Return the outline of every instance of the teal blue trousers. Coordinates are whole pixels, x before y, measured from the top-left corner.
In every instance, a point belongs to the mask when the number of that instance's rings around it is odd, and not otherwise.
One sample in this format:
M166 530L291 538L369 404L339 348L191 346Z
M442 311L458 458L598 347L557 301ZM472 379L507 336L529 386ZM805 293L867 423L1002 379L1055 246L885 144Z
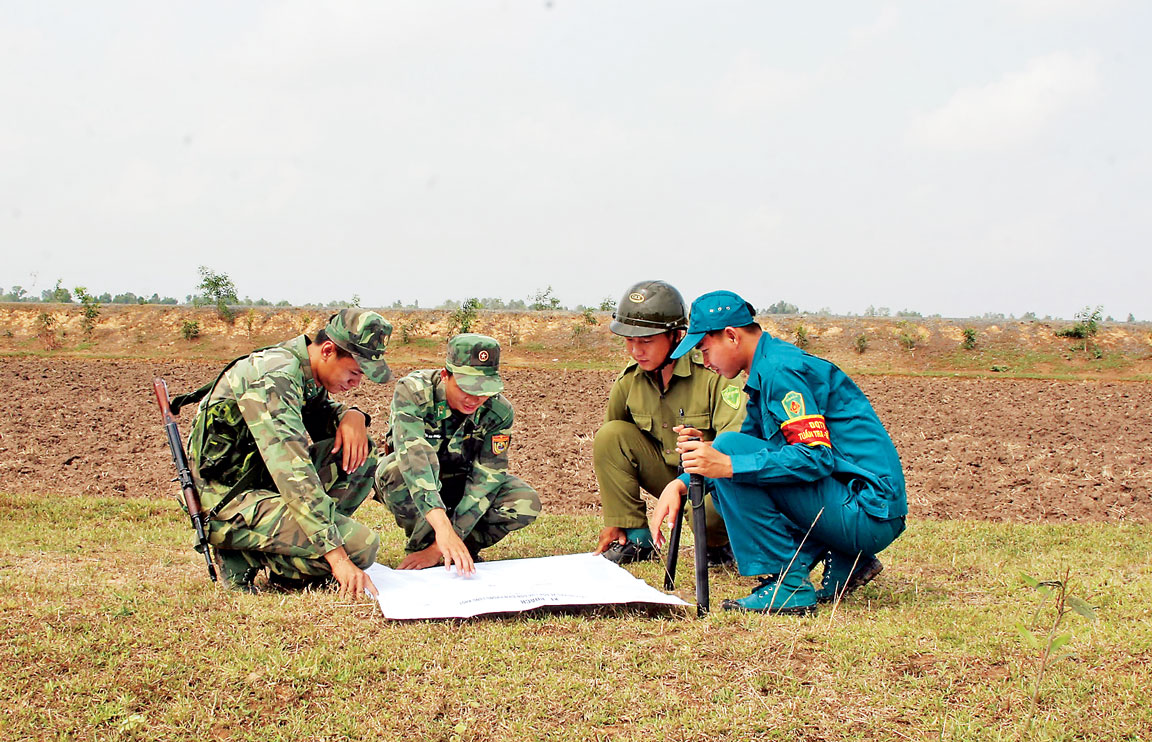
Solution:
M849 562L859 554L862 558L874 555L890 545L905 529L904 517L887 520L876 519L862 510L857 500L852 481L844 482L831 476L814 481L766 485L737 483L731 478L711 480L715 504L727 527L731 546L740 574L745 576L780 575L796 570L807 574L830 550L847 554ZM730 455L763 449L763 441L744 433L721 433L714 442L715 449Z

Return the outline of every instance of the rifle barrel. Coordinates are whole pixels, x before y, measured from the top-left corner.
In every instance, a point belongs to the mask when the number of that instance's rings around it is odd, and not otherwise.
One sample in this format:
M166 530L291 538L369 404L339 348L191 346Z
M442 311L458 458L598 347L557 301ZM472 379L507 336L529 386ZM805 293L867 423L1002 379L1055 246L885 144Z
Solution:
M704 506L704 479L702 475L691 473L689 484L689 500L692 508L694 547L694 559L698 617L702 617L708 613L710 608L706 523L706 512Z

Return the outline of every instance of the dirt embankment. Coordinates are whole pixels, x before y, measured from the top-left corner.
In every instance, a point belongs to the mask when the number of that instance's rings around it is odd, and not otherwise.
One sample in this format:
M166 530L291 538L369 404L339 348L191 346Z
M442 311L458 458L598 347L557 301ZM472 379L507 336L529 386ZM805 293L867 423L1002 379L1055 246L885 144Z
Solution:
M918 517L1034 521L1052 520L1149 521L1152 514L1152 384L1125 382L1081 382L866 376L858 379L893 437L905 465L912 515ZM107 496L156 497L172 493L172 467L151 393L151 378L158 374L167 378L174 393L201 385L215 376L219 362L57 359L11 357L0 360L0 380L6 393L0 424L0 491L61 496L88 494ZM585 512L598 507L597 490L591 467L592 437L600 422L614 371L536 368L506 370L507 394L517 409L511 452L511 468L540 490L546 511L556 513ZM385 424L392 387L366 384L348 398ZM395 363L398 375L411 369Z
M1152 380L1152 325L1145 323L1102 323L1098 333L1087 341L1060 337L1056 333L1073 325L1067 321L1036 321L767 315L758 319L767 331L777 337L800 344L854 374L952 374L988 376ZM84 334L78 305L4 304L0 306L0 354L49 354L57 356L224 360L303 332L315 333L332 311L315 308L237 308L233 322L223 322L212 309L156 305L103 307L93 332ZM470 329L495 336L504 346L504 364L509 367L569 367L611 369L623 360L622 340L609 332L610 314L597 312L587 316L571 312L481 312ZM443 343L455 328L448 311L380 309L396 328L388 354L398 363L434 364L443 352ZM184 327L196 322L197 338L184 338ZM972 330L974 347L964 348L965 330Z

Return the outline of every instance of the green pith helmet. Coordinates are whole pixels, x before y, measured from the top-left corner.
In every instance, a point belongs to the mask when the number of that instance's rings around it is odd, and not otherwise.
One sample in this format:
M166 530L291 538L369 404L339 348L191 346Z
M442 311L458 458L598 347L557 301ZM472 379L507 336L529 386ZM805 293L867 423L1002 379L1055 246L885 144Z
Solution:
M473 333L455 335L449 342L446 363L446 367L452 374L461 390L471 395L485 397L493 396L503 390L503 382L499 375L500 344L493 337Z
M646 337L670 331L686 329L688 325L686 304L678 289L663 281L656 280L639 282L626 291L613 314L610 330L614 333L626 337Z

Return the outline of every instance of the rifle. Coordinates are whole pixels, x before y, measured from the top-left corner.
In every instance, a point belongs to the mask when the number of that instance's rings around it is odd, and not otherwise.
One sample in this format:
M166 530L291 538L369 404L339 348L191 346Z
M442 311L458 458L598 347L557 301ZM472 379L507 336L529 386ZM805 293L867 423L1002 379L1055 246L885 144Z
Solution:
M702 617L710 611L710 591L708 577L707 537L706 530L706 513L704 507L704 476L697 474L690 474L687 498L681 498L681 506L670 535L666 565L665 590L673 590L683 522L685 515L685 504L691 504L694 547L694 560L698 617ZM699 440L697 437L689 440Z
M194 549L204 555L211 581L217 581L216 569L211 557L210 545L207 536L207 514L203 511L187 460L177 425L170 406L166 382L158 377L154 379L154 391L161 414L174 464L179 474L173 481L180 481L184 504L190 518L196 539Z

